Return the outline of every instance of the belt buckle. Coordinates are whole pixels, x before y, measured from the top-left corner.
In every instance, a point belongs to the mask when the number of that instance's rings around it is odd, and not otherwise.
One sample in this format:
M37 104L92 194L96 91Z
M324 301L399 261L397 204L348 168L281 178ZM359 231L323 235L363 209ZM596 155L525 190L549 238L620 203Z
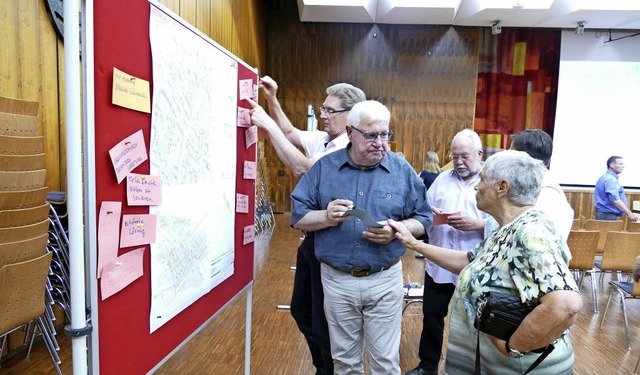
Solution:
M370 271L371 270L359 268L354 268L348 271L348 272L351 276L358 277L368 276Z

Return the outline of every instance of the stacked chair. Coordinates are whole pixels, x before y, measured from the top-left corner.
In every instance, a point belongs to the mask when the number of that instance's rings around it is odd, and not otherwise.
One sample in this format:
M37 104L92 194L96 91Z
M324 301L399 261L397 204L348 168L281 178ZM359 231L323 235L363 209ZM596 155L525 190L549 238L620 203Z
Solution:
M598 294L598 289L592 273L595 261L595 255L600 234L600 231L571 230L567 242L569 248L572 256L569 266L570 270L574 271L580 287L581 287L585 275L588 274L591 276L591 285L594 308L594 313L599 313Z
M41 336L57 371L60 375L60 359L57 353L59 347L55 338L54 315L52 307L53 301L49 279L51 261L54 254L48 250L50 221L48 217L50 208L46 200L47 195L44 142L38 123L38 103L0 97L0 357L5 350L10 332L24 330L23 346L28 344L29 351L37 333Z

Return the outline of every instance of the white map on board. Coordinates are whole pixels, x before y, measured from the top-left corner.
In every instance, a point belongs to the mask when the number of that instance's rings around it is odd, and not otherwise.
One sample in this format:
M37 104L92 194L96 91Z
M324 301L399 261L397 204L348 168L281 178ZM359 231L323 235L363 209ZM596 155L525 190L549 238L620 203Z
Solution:
M153 67L153 100L150 150L151 174L163 176L163 204L150 210L158 215L156 243L151 245L151 295L150 332L154 331L234 273L234 223L236 166L237 63L202 37L151 5L150 33Z

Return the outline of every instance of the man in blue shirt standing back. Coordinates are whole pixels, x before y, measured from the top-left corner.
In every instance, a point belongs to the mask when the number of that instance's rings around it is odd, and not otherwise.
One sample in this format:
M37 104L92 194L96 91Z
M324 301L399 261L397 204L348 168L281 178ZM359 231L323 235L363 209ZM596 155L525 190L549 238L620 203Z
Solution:
M324 307L328 324L335 375L364 373L364 350L366 341L370 374L400 375L399 356L403 294L403 278L400 258L406 250L394 236L394 231L388 224L388 219L401 221L413 235L423 236L432 221L431 209L427 199L425 186L407 161L388 151L388 141L393 134L389 129L390 111L377 101L364 101L354 105L349 114L347 130L350 142L345 149L338 150L319 159L302 178L291 195L292 203L291 225L298 230L315 231L314 241L316 258L321 262L321 276L324 292ZM352 216L343 216L352 207L366 212L374 222L370 222L357 212Z
M620 184L618 180L618 175L624 170L624 164L621 156L611 156L607 161L608 170L604 175L599 178L595 186L594 194L595 216L596 220L618 220L619 216L627 215L630 222L637 222L640 217L633 213L628 207L628 201L625 194L624 189Z

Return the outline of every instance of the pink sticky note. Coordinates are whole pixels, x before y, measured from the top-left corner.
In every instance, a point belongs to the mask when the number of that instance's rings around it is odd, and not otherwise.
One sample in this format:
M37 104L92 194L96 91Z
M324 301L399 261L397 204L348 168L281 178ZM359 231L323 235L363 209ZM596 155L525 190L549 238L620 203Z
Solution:
M258 136L258 127L256 126L251 126L245 130L245 147L248 148L257 142Z
M243 100L248 98L252 98L253 94L252 79L245 79L239 81L239 86L240 100Z
M254 242L255 237L255 227L254 225L251 225L244 227L243 234L243 245L245 245L249 243Z
M158 205L162 204L162 180L160 176L152 176L137 174L129 174L127 177L127 202L129 206L145 206Z
M130 172L139 165L148 159L147 153L142 130L139 130L113 147L109 152L116 175L119 184L126 176Z
M256 162L250 161L244 161L243 174L243 179L256 179Z
M253 84L253 94L252 99L255 101L257 101L259 89L259 86L257 84Z
M143 263L144 247L129 252L113 260L104 267L101 282L101 298L104 300L123 289L128 285L143 275Z
M455 212L457 213L439 214L434 214L433 216L433 220L432 225L433 227L444 224L447 224L447 221L448 217L455 215L459 215L462 213L460 212Z
M238 111L237 124L238 127L250 127L251 125L251 120L249 112L250 110L246 108L240 107L238 107Z
M117 256L119 245L119 228L122 202L103 201L101 204L98 221L98 232L97 236L98 246L98 256L97 275L99 279L104 266L114 260Z
M239 213L248 213L249 211L249 202L248 195L241 194L237 193L236 196L236 212Z
M136 246L155 243L156 237L157 215L153 214L146 214L141 215L123 215L120 243L120 247L125 247Z

